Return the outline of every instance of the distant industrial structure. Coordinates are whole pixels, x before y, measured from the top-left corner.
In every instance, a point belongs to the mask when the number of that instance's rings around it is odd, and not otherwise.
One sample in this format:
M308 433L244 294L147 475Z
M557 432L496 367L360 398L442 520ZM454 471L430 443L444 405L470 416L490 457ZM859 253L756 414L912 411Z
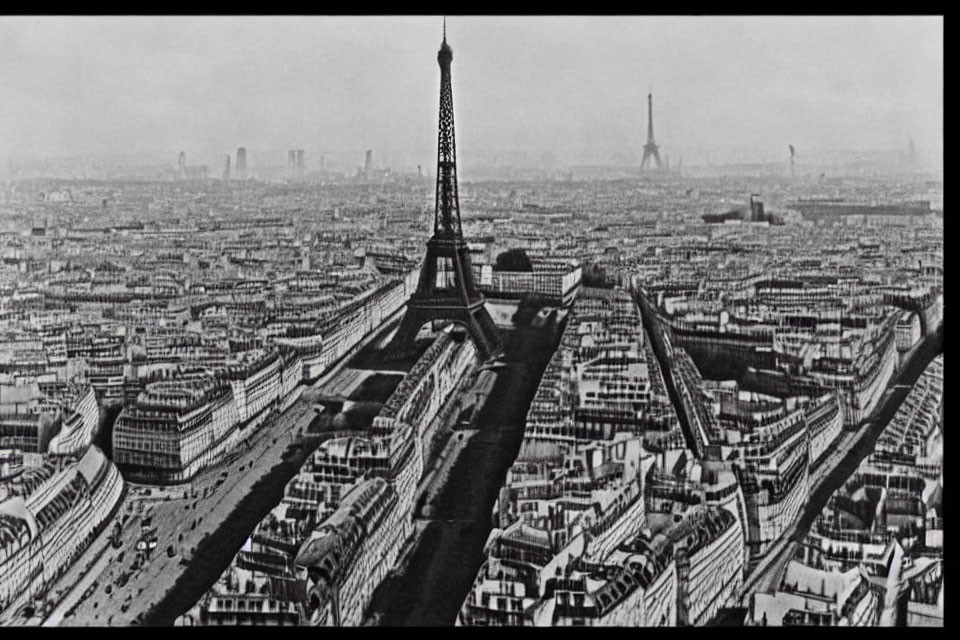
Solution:
M304 159L305 151L302 149L288 150L288 156L287 169L288 177L292 178L297 177L302 177L304 174Z
M706 214L702 216L702 220L708 224L717 224L731 222L765 223L772 224L783 224L783 220L779 217L765 212L763 202L759 194L751 194L749 199L748 208L748 213L741 209L733 209L721 214Z
M886 203L850 202L843 199L825 198L803 198L787 204L787 208L799 211L805 220L820 221L827 221L836 220L851 216L862 216L870 218L883 217L902 217L931 215L932 211L929 200L921 200L898 203Z
M186 163L186 155L184 151L180 151L178 158L177 177L180 180L193 180L206 178L208 174L207 165L188 166Z
M242 180L246 180L248 176L247 175L246 149L243 147L239 147L236 153L236 170L238 179Z

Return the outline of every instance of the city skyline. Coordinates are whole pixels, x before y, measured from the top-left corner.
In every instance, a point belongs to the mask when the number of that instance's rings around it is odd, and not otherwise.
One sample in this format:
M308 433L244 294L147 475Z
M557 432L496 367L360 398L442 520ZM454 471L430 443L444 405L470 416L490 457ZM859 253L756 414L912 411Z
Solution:
M785 626L944 627L944 181L924 166L922 138L887 152L849 151L829 162L793 137L786 158L746 152L681 165L682 147L653 86L643 96L645 145L623 136L611 150L529 152L541 131L573 117L592 137L618 130L610 106L631 98L603 56L622 53L615 37L592 59L550 58L550 46L514 69L487 58L485 73L460 61L461 43L443 19L443 31L417 44L418 56L440 66L404 88L440 101L363 98L409 79L401 75L384 82L382 54L361 45L334 85L357 106L342 121L403 120L437 142L430 152L393 148L407 135L338 129L351 150L333 153L301 133L267 153L256 136L201 150L235 122L230 112L267 109L255 73L247 74L247 97L222 94L204 80L204 45L184 54L196 100L213 91L217 99L195 119L160 98L152 111L132 100L121 106L143 115L135 133L107 108L135 163L122 166L87 155L0 162L0 626L457 626L618 627ZM835 121L853 136L879 128L896 109L863 84L811 90L823 103L861 105L874 114L860 125ZM202 140L167 139L179 147L144 162L135 149L158 135L197 126L225 103L227 112ZM124 38L145 50L175 52L185 32L159 20L149 41L133 28ZM529 95L605 86L594 102L532 108ZM51 102L80 121L98 98L72 101L57 90L25 101L41 114ZM129 87L178 82L183 68L159 74L152 66L131 70ZM262 131L268 137L303 122L297 97ZM753 80L783 88L782 60L809 71L804 56L790 54ZM492 27L470 50L517 57L516 42L498 43ZM92 43L99 56L123 67L114 47ZM234 38L242 66L248 42L273 46L256 38ZM721 85L747 67L725 60ZM712 25L735 41L744 34L720 19ZM856 61L864 78L888 60ZM585 33L558 20L551 37ZM702 105L711 118L727 119L721 102ZM482 89L500 73L506 80L492 98ZM690 91L715 91L683 70ZM837 35L804 36L810 50ZM510 127L513 117L530 128L527 139ZM537 82L521 82L534 67L544 72ZM275 96L302 95L278 82ZM778 122L811 112L800 104ZM39 125L53 136L70 123ZM866 19L859 33L883 35ZM750 131L778 128L768 117Z
M653 91L661 153L686 165L789 160L788 144L797 148L797 162L825 150L905 152L911 139L923 164L938 166L942 153L942 19L935 17L531 17L451 16L450 36L458 51L454 88L463 104L462 140L467 164L471 154L488 163L519 149L556 166L639 161L646 133L646 94ZM7 98L0 110L0 156L154 154L187 150L192 157L219 158L243 144L252 151L304 147L316 163L322 151L373 148L382 162L407 169L432 164L436 149L426 132L438 106L421 85L438 82L422 57L422 42L438 36L441 16L339 17L12 17L0 19L0 67L6 79ZM48 47L51 37L63 46Z

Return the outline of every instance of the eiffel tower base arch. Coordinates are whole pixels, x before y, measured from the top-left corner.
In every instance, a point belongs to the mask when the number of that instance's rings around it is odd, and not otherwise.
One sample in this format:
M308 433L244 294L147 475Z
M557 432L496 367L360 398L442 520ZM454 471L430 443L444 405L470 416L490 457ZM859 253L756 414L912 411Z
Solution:
M449 321L464 327L477 349L479 358L484 361L498 357L503 351L498 329L486 309L481 299L468 306L464 306L457 300L445 304L432 300L419 301L412 298L408 303L404 315L389 348L390 354L398 359L408 355L417 335L425 323L436 321Z

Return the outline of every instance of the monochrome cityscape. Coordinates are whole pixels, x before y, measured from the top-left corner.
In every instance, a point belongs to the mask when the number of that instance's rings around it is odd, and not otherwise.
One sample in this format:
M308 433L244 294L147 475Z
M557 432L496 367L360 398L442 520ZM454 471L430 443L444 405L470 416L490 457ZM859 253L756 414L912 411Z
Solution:
M0 71L8 104L0 110L0 626L944 626L942 17L155 17L0 17ZM637 51L675 57L667 73Z

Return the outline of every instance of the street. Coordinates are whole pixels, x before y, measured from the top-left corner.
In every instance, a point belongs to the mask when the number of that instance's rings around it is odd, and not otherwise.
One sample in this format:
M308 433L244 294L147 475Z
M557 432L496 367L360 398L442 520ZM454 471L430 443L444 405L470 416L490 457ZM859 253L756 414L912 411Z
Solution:
M943 350L943 327L942 322L937 331L926 337L910 351L902 366L893 376L883 397L870 416L864 421L856 432L845 432L831 454L819 467L816 474L820 481L811 487L809 498L798 519L783 537L790 540L790 544L780 543L744 581L743 602L749 604L750 595L755 592L768 592L777 588L784 571L798 544L802 542L832 494L846 482L859 466L861 461L873 451L875 443L929 363Z
M516 329L508 339L504 367L499 370L496 381L476 419L477 431L468 438L464 435L464 450L444 473L448 478L431 498L430 520L423 526L422 533L403 566L378 588L368 611L368 621L388 626L449 626L454 624L457 614L483 560L483 547L491 529L491 510L509 467L516 458L523 436L527 411L539 384L542 373L555 349L562 327L552 326L538 329L528 328Z
M188 564L204 539L216 532L227 518L254 489L261 477L282 464L289 449L296 444L298 434L304 432L314 417L314 410L302 398L285 413L264 426L235 460L203 471L190 484L162 489L131 486L127 502L120 513L129 517L120 537L121 545L118 550L108 546L95 565L46 620L43 625L125 625L142 621L143 617L184 575ZM141 568L136 567L136 545L141 533L139 512L150 515L158 539L156 547ZM168 548L173 549L173 556L168 556ZM256 467L263 473L251 472Z
M399 318L402 308L346 352L303 392L303 396L283 414L274 416L247 441L242 441L224 461L198 473L189 484L170 487L147 487L128 483L128 496L116 514L118 520L125 518L117 550L110 545L111 525L98 537L51 590L50 600L57 604L43 622L43 626L70 625L80 626L123 625L140 623L170 625L216 581L259 520L281 500L286 485L323 437L312 435L303 437L316 415L314 403L318 395L326 392L326 386L337 380L347 363L372 342L385 338ZM141 535L141 515L150 516L157 537L156 546L141 567L136 565L137 543Z

